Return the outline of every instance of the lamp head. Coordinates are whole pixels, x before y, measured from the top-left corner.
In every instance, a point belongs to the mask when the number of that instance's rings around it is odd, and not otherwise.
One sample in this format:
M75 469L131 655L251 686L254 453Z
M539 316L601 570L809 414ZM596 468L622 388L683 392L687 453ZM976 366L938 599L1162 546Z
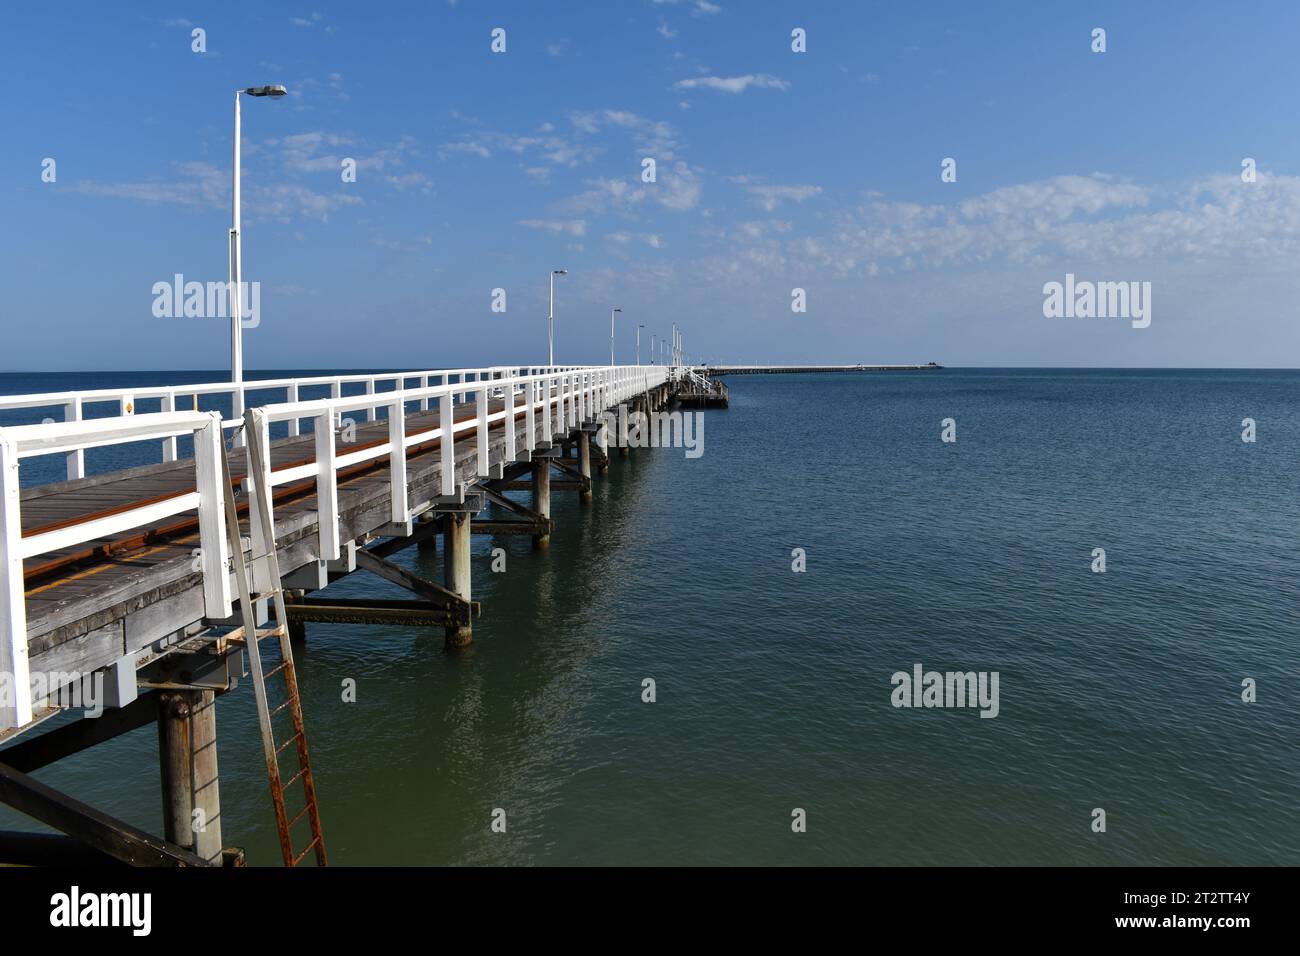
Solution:
M269 97L278 98L287 94L286 86L278 84L256 87L250 87L240 91L247 95L258 97Z

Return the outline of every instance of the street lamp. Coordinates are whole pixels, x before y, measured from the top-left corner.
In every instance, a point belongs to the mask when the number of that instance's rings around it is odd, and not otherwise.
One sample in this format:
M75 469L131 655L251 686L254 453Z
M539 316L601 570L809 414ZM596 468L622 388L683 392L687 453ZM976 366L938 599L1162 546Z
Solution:
M656 334L652 332L650 340L650 364L655 364L656 360L655 341L656 343Z
M278 98L286 95L286 88L279 84L245 88L234 92L234 121L232 211L232 224L228 239L229 266L228 270L230 295L233 300L231 314L231 350L232 382L241 383L243 379L242 337L243 299L241 289L242 267L241 218L241 128L240 95ZM241 411L236 408L235 415Z
M636 364L640 366L640 333L642 328L644 328L644 324L638 324L637 328L636 347Z
M614 314L623 312L621 308L613 308L611 311L610 334L610 364L612 367L615 363L614 330Z
M550 292L548 320L548 364L554 367L553 342L554 302L554 277L557 275L566 275L568 270L562 269L551 271L549 279L550 283Z

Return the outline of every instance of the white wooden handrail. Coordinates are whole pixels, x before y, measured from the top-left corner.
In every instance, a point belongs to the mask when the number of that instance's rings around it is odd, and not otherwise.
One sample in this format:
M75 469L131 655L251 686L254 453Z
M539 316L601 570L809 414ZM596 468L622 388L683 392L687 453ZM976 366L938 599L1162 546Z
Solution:
M33 719L23 560L107 537L188 511L198 512L205 610L207 617L224 618L232 613L221 480L222 430L218 412L168 412L155 414L0 428L0 679L8 683L8 697L0 701L0 730L24 725ZM87 448L152 439L173 439L181 435L194 435L195 490L131 508L25 535L21 527L20 460L48 454L79 452Z
M329 387L332 398L340 398L345 385L363 384L367 396L379 393L380 384L392 383L395 390L401 390L409 380L417 380L420 387L427 387L437 378L437 384L470 383L511 375L563 371L574 367L547 367L495 366L491 367L399 371L247 380L240 383L218 382L128 387L0 396L0 410L62 408L65 422L82 421L87 405L114 403L120 416L133 415L140 400L159 400L162 412L178 411L182 399L190 399L196 410L199 396L229 397L232 409L231 417L223 421L223 427L229 429L241 425L249 392L284 391L286 403L298 402L302 388ZM67 451L66 475L69 480L85 477L84 448ZM174 461L177 457L176 435L162 438L162 461ZM295 421L290 423L290 434L297 434ZM456 394L468 394L468 387Z

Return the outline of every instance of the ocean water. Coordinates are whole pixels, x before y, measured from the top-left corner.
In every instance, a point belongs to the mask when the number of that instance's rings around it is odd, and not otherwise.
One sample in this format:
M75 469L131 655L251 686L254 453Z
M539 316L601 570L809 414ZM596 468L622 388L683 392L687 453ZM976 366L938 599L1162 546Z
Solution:
M942 372L734 377L731 409L704 413L704 456L688 460L680 449L637 449L597 482L591 506L556 491L551 551L533 554L527 540L475 538L474 590L483 607L470 651L447 655L440 631L312 625L298 667L332 864L770 864L783 865L1294 864L1300 857L1300 638L1297 634L1300 428L1294 412L1300 373L1288 371L947 370ZM279 864L250 687L246 684L218 704L224 842L245 847L253 864ZM149 830L161 828L155 733L147 728L39 772L40 779ZM893 673L924 669L999 672L999 712L892 707ZM401 597L402 591L359 573L329 592ZM0 392L72 387L57 376L0 376ZM410 548L396 559L430 576L441 575L438 555ZM506 571L491 572L491 547L506 549ZM956 443L939 440L944 418L956 420ZM1240 440L1245 417L1257 421L1258 441ZM494 809L506 810L507 832L491 832ZM1092 572L1094 548L1105 548L1107 572ZM342 702L343 680L357 681L357 702ZM806 811L807 832L791 832L794 809ZM1092 832L1094 808L1106 810L1106 832ZM1242 702L1245 678L1257 681L1257 701ZM793 549L805 551L807 572L792 572ZM0 810L0 828L31 824ZM656 702L642 702L644 679L655 681Z

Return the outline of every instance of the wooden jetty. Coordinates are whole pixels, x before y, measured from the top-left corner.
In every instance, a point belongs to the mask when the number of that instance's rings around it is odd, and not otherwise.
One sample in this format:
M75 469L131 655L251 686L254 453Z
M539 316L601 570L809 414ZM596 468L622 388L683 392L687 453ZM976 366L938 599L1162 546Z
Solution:
M703 374L692 369L687 369L681 380L676 396L677 404L684 408L717 408L724 409L729 407L729 389L720 379L710 379L707 374Z
M676 366L498 367L0 397L0 409L64 409L66 421L0 428L0 801L66 834L65 838L0 832L0 863L29 861L38 850L53 859L111 859L136 864L176 866L238 865L243 854L225 845L221 832L215 699L236 685L243 655L260 662L265 638L279 635L282 648L253 674L285 862L293 866L314 850L318 864L326 862L289 640L312 622L365 622L440 627L450 649L469 645L480 606L473 600L469 558L472 534L527 534L538 551L549 546L551 491L573 491L589 502L593 477L607 472L617 437L602 414L620 407L646 417L699 388L700 374ZM139 831L37 781L31 771L150 723L158 725L165 831L162 838ZM139 441L159 442L162 462L85 476L85 449ZM368 570L410 591L409 600L330 598L318 592L357 570ZM426 580L387 559L440 533L444 542L444 581ZM103 716L34 732L91 686L102 686ZM23 488L18 465L23 458L65 455L68 480ZM199 396L227 396L233 416L196 411ZM245 410L247 393L281 389L286 400ZM312 821L312 839L298 854L291 830L304 817ZM300 770L283 781L278 763L294 743ZM82 413L96 402L117 405L115 417L85 420ZM283 794L299 782L307 788L291 821ZM280 701L267 700L266 681L278 673L286 687ZM327 387L331 397L299 401L303 389ZM284 711L294 718L286 733L272 719ZM523 488L532 493L527 505L505 494ZM479 518L489 504L509 517ZM161 411L140 413L140 402L154 400ZM345 385L365 387L364 395L342 395ZM193 457L181 458L182 443L193 443Z

